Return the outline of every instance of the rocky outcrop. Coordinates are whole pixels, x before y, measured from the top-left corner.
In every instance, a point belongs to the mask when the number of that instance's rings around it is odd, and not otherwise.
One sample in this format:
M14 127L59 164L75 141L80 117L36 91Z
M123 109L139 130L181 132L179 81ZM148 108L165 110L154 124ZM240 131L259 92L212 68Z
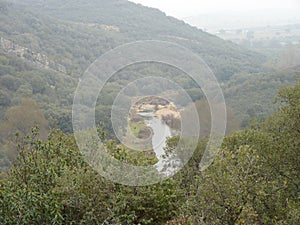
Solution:
M88 27L100 29L107 31L120 32L120 28L117 26L103 24L95 23L83 23L71 21L66 21L69 23L79 25L86 27Z
M0 37L0 48L4 50L5 52L13 54L23 59L27 60L36 65L43 68L49 69L49 68L62 73L66 74L66 68L62 65L52 60L51 60L45 55L41 53L35 52L28 48L19 45L10 40Z

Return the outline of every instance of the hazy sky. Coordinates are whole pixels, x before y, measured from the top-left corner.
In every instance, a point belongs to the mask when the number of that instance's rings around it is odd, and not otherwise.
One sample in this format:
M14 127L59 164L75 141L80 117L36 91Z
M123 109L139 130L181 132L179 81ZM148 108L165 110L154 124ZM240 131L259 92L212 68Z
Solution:
M175 16L173 17L181 18L194 15L201 14L220 12L236 11L238 12L250 10L286 10L293 9L291 10L299 9L300 12L300 0L130 0L130 1L143 4L144 5L156 8L158 8L163 11L168 15Z

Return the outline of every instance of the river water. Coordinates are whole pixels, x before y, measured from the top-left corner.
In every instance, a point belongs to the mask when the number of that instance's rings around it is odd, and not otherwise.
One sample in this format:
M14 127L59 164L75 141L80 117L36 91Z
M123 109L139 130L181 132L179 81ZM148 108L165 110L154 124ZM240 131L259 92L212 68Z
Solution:
M158 160L158 162L156 165L158 170L161 171L168 160L168 159L163 158L164 152L165 154L164 148L165 148L167 144L166 143L167 138L172 136L172 131L170 127L163 121L157 117L155 115L153 112L140 112L139 115L143 117L147 126L151 128L153 132L152 137L152 146Z

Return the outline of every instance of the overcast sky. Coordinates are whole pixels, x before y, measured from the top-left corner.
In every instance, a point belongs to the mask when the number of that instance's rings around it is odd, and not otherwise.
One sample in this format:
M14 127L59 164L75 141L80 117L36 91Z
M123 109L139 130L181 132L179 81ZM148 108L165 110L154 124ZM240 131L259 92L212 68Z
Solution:
M199 14L213 13L220 12L230 12L228 11L238 12L252 10L291 10L300 9L300 0L130 0L130 1L143 4L143 5L158 8L163 11L168 15L173 16L178 18L182 18Z

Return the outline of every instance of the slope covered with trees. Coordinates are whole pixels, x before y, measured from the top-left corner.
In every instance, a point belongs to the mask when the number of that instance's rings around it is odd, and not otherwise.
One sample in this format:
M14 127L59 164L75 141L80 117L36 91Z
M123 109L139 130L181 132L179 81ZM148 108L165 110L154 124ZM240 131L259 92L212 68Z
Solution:
M279 70L265 66L266 56L223 40L186 24L159 11L122 0L46 0L14 0L10 1L0 0L0 168L2 172L0 178L0 224L191 224L279 224L300 224L300 170L299 165L300 83L289 87L300 77L299 66ZM189 93L199 112L204 134L192 158L184 169L171 179L155 185L143 187L130 187L112 183L93 171L84 161L79 151L72 133L71 111L75 89L83 73L90 64L102 54L122 44L140 40L158 40L176 42L202 57L214 72L223 90L228 107L228 124L227 136L213 164L206 171L200 171L199 166L207 141L204 136L210 131L210 111L204 95L192 80L174 68L149 63L130 66L117 73L108 81L96 105L96 120L105 132L100 133L109 153L117 159L133 165L153 165L157 159L146 154L134 154L115 140L110 120L111 107L116 96L124 85L139 77L140 73L156 74L174 78ZM168 139L167 153L171 154L178 137ZM155 87L148 87L150 95L161 83ZM276 99L275 94L283 86L290 86L281 90ZM235 133L242 125L245 129Z
M18 142L19 157L9 173L2 174L0 190L0 224L136 224L252 224L299 224L300 220L300 175L299 161L300 119L299 115L300 107L300 82L296 86L284 88L279 92L278 99L279 109L263 123L259 123L226 137L217 157L207 170L200 171L198 167L206 144L205 140L200 142L193 157L185 168L172 178L156 185L140 187L131 187L115 184L101 177L90 168L83 160L72 135L66 135L61 132L53 132L49 137L48 141L44 142L37 138L38 129L33 129L32 135ZM110 153L116 158L131 163L135 163L126 149L108 141L106 145ZM177 138L169 139L169 151L172 151L172 145L177 142ZM137 160L141 163L152 164L148 159L142 157Z
M262 62L265 58L257 53L255 53L241 48L233 43L227 42L188 25L174 18L168 17L163 13L157 10L144 7L124 0L112 1L107 0L79 1L62 1L53 0L45 2L39 0L25 1L12 1L16 4L10 4L2 1L2 10L1 27L5 28L2 33L6 38L8 33L11 39L27 47L37 49L46 53L64 63L68 70L81 73L91 62L101 54L116 46L130 41L154 39L172 41L179 43L191 49L195 52L201 55L214 70L219 78L224 79L228 79L234 72L243 71L251 72L258 71ZM81 71L74 69L82 63ZM11 19L15 20L13 24L9 23ZM81 60L76 62L74 59Z
M14 141L13 133L17 131L14 127L8 125L10 111L21 106L24 98L28 101L34 101L47 124L47 128L59 128L65 133L72 133L71 110L74 93L80 77L88 66L101 55L119 45L139 40L159 40L175 42L189 49L203 58L214 72L218 79L224 92L230 115L230 131L246 125L254 118L263 119L270 115L276 107L272 107L273 97L280 87L294 83L299 74L297 67L280 72L263 67L266 57L262 55L221 39L190 26L155 9L148 8L123 0L95 0L86 2L82 0L61 2L57 0L42 1L38 0L23 1L19 0L10 1L0 0L0 88L0 115L1 133L6 135L0 137L1 152L10 151L7 142ZM160 65L136 65L119 72L106 85L96 108L96 119L106 131L109 138L114 138L113 132L110 121L110 112L113 101L124 84L130 82L130 78L138 77L139 73L161 74L166 77L176 77L177 81L191 96L194 101L205 101L203 93L187 76L183 76L173 68L164 67ZM27 132L34 123L40 123L39 119L31 121L26 128ZM203 118L209 118L209 115L202 115ZM7 168L7 159L3 166ZM205 108L200 113L206 113ZM40 126L44 127L44 121ZM209 131L209 125L205 129Z

